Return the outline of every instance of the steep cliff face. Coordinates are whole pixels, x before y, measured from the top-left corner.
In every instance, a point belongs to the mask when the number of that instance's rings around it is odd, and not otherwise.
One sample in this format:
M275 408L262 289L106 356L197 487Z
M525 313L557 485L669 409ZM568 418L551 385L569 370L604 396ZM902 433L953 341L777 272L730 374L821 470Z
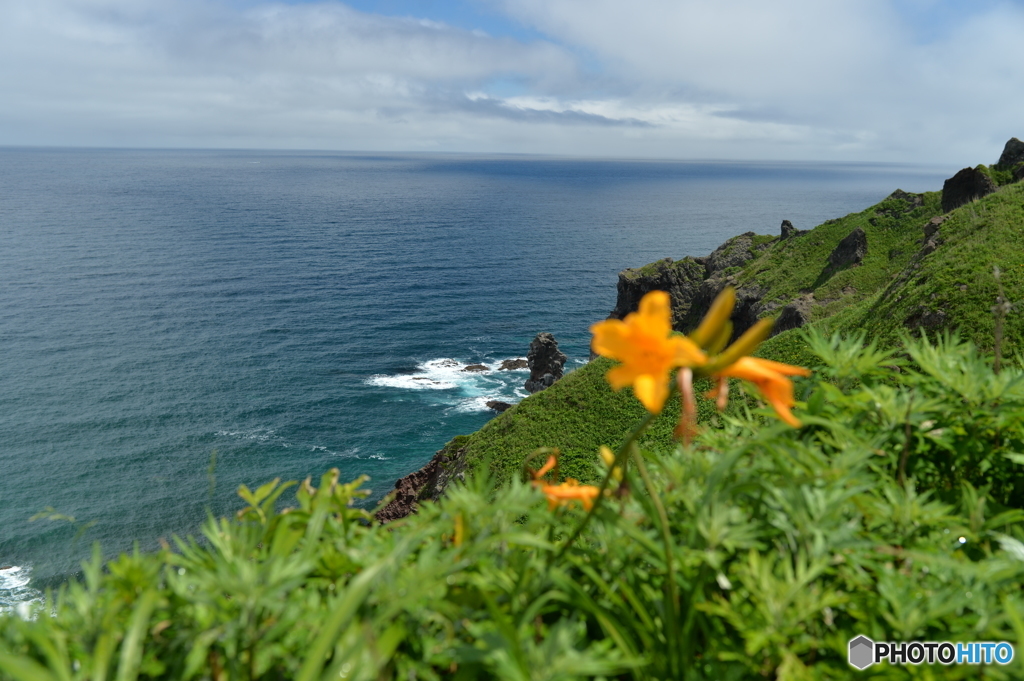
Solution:
M706 257L694 258L689 257L678 261L667 258L640 268L633 268L624 270L618 274L616 305L609 318L621 319L631 312L636 310L642 297L651 291L660 290L668 292L671 296L673 313L673 327L678 330L682 329L688 316L689 307L695 299L702 283L707 278Z
M392 499L375 516L377 521L385 523L405 517L416 512L419 504L426 501L435 501L441 497L452 481L465 479L466 455L464 444L467 436L458 436L435 454L428 463L418 470L396 481Z
M707 257L687 257L678 261L668 258L640 268L628 269L620 272L617 285L617 302L609 318L621 319L637 309L640 299L647 293L654 290L662 290L670 293L673 313L673 329L685 333L695 328L718 293L727 285L737 285L735 275L749 262L769 248L778 238L747 232L727 240ZM764 311L759 307L763 290L757 284L737 286L737 302L732 319L736 334L741 333L751 326ZM789 220L783 222L783 230L789 237L795 233Z

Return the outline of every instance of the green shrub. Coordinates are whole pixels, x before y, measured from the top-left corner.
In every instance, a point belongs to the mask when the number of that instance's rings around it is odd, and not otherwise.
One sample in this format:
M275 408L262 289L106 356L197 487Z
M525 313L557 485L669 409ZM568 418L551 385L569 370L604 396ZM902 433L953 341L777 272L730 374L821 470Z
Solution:
M806 339L825 367L798 385L804 427L795 430L742 408L688 446L643 451L572 543L585 514L574 506L549 509L541 492L516 478L497 488L482 474L407 519L381 527L350 503L360 495L359 482L339 484L336 471L297 486L291 509L275 510L286 486L275 482L240 494L247 505L234 518L208 519L200 539L184 539L158 553L125 555L103 566L98 551L82 574L49 596L29 620L0 616L0 677L15 679L561 679L594 678L652 679L1010 679L1024 676L1020 655L1008 666L881 666L858 672L846 663L847 642L861 633L875 640L1020 641L1024 631L1024 533L1021 508L1024 371L1011 365L997 374L973 346L955 339L906 340L900 358L852 339L811 335Z

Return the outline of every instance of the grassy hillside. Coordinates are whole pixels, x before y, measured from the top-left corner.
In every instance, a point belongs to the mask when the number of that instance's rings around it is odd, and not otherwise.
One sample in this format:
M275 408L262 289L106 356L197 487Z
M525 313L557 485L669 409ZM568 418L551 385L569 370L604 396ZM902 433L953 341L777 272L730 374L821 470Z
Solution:
M992 268L998 265L1009 301L1024 300L1024 183L1019 182L950 212L933 237L937 248L929 253L923 227L941 212L939 191L916 195L899 192L861 212L831 221L787 240L763 236L772 243L733 275L738 286L756 286L766 291L761 300L774 312L794 300L809 301L811 325L827 332L837 331L847 334L862 330L884 347L894 344L903 329L926 334L953 327L983 348L992 348L994 321L991 309L999 295ZM471 435L461 437L451 445L465 448L471 464L487 461L502 480L519 473L523 458L540 445L563 449L563 473L585 481L593 477L592 463L599 446L619 443L644 413L627 389L614 394L602 378L612 363L601 359L576 370L547 390L530 397ZM777 335L762 345L757 355L813 368L819 361L803 343L800 328ZM865 232L868 248L861 263L836 270L829 265L829 255L843 239L858 228ZM650 445L669 445L679 405L671 403L646 436ZM1024 335L1024 317L1012 312L1006 319L1006 352L1017 352ZM711 404L699 399L700 420L706 423L717 418ZM734 400L731 409L742 408Z
M838 329L865 328L875 337L891 341L901 326L909 325L927 329L929 317L936 327L954 327L983 347L991 347L993 342L993 320L991 310L998 293L992 267L998 266L1005 291L1010 301L1020 301L1024 288L1024 182L1003 187L996 193L953 211L939 230L944 243L934 252L921 259L917 265L905 268L892 282L859 305L835 315L830 325ZM1010 314L1006 319L1007 337L1016 340L1024 338L1024 319L1018 314Z
M616 393L607 384L603 376L614 363L609 360L600 358L572 372L549 388L526 399L489 422L478 432L454 439L449 447L465 447L468 460L472 465L487 461L502 482L519 474L525 456L540 446L558 447L562 451L561 474L586 482L593 481L595 474L592 464L601 445L617 446L643 417L646 412L628 388ZM677 397L667 404L663 413L645 434L640 444L656 448L670 444L679 413L679 401ZM711 402L700 399L699 418L704 421L714 418L716 413Z
M902 348L917 366L894 372L891 358L846 341L821 350L825 367L811 380L805 428L770 427L742 418L704 433L692 447L636 450L605 490L544 482L495 486L479 475L411 516L383 525L351 503L365 495L359 480L345 485L336 469L297 485L274 480L254 490L240 487L241 509L229 517L207 519L201 537L176 539L157 552L124 554L104 565L99 546L81 574L16 615L0 613L0 679L15 681L311 681L333 679L352 681L706 681L1003 680L1024 678L1024 598L1024 465L1024 368L1010 363L999 375L971 344L912 340ZM882 662L860 672L848 663L849 641L863 635L875 641L914 641L994 642L994 664L962 664L929 664ZM608 407L600 395L587 395L574 409ZM843 391L830 380L842 374L850 380Z

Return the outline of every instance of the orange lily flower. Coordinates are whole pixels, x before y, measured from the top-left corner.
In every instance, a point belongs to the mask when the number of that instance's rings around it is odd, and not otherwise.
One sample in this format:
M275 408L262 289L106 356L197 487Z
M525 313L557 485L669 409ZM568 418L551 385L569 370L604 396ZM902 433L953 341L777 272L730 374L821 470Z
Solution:
M566 505L572 501L579 501L587 511L591 510L593 503L600 491L597 487L589 485L581 485L574 479L570 478L558 485L538 485L543 494L547 497L549 509L553 510L560 505Z
M537 471L532 473L535 480L539 480L540 479L557 466L557 458L553 455L549 455L548 459L542 467Z
M670 391L670 372L677 367L703 365L708 358L690 338L672 334L670 297L665 291L651 291L640 302L638 311L627 315L624 320L608 320L594 324L591 328L593 335L592 347L596 353L621 362L607 373L607 380L615 391L631 384L636 396L648 411L654 413L660 412Z
M716 373L716 377L723 379L727 377L738 378L753 383L783 421L796 428L801 426L800 421L789 411L795 403L792 383L788 376L810 376L811 372L804 368L764 359L745 356L726 368ZM727 394L728 387L721 380L713 392L719 399L719 405L724 402L723 392Z

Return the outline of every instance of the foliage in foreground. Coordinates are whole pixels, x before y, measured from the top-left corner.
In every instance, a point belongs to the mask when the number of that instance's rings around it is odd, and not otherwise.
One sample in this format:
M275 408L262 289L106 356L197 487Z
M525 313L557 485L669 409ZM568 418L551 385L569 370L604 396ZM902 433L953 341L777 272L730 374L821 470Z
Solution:
M861 633L875 640L1021 641L1024 633L1022 492L1024 488L1024 371L1012 366L997 374L972 345L955 340L906 341L907 365L858 341L810 336L827 369L803 383L802 429L770 425L754 414L727 418L723 428L705 432L691 447L642 452L644 467L629 467L623 485L600 506L580 537L567 547L584 514L573 507L549 511L541 492L517 480L495 489L482 476L404 521L381 527L351 505L360 483L339 484L336 472L297 487L292 509L274 510L287 485L275 483L241 494L248 505L234 518L208 521L201 540L183 540L157 554L124 555L104 566L98 556L85 566L83 580L65 585L29 619L0 618L0 677L16 679L544 679L606 678L669 679L1022 678L1021 656L1005 667L875 666L859 673L846 663L846 642Z

